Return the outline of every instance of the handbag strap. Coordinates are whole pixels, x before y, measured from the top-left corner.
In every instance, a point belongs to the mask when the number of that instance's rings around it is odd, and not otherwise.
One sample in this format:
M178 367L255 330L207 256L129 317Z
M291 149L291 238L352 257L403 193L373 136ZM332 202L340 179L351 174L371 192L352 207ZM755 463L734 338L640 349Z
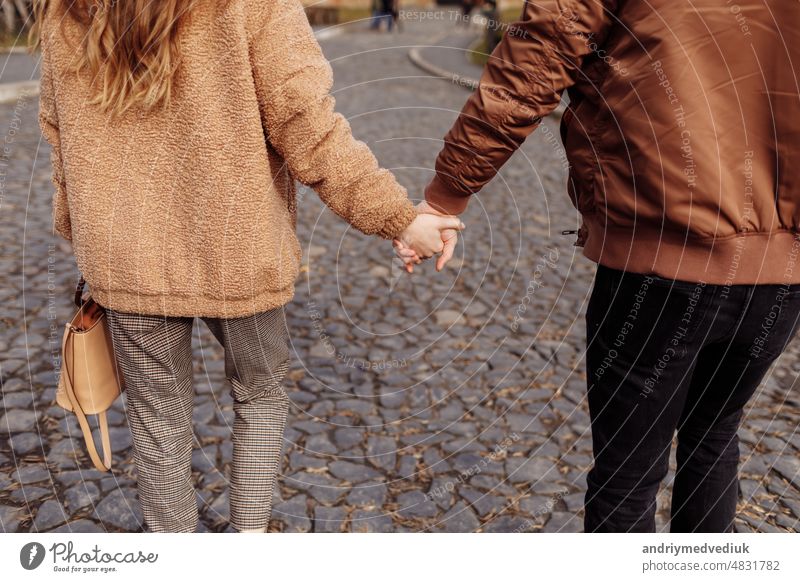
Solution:
M103 461L99 457L87 418L74 392L70 369L67 365L66 348L71 329L71 323L67 323L65 332L62 341L63 366L65 366L64 383L67 395L72 405L73 411L77 416L91 460L97 469L101 471L109 471L112 463L110 441L106 412L105 411L98 413L103 450ZM72 354L74 358L74 349Z
M80 308L83 305L84 301L82 296L86 282L83 276L81 275L75 291L74 300L75 305Z

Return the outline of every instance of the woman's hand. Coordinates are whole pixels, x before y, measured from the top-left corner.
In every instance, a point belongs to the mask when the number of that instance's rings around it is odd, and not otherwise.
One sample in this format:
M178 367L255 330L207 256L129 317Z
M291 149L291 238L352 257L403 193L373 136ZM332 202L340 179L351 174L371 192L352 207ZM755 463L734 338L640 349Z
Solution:
M436 263L436 267L437 271L441 271L447 263L453 256L458 237L458 232L466 226L458 219L459 228L444 228L439 231L441 242L441 247L437 242L437 247L441 249L436 252L441 254ZM409 273L413 273L413 265L421 263L423 258L428 258L433 255L423 256L421 255L403 241L402 236L393 240L393 246L398 257L404 262L406 269ZM426 214L433 216L449 218L458 218L440 212L432 207L427 202L423 201L416 206L417 211L422 215Z
M404 262L409 273L413 270L413 265L447 250L451 257L458 231L463 230L465 226L458 217L428 213L420 208L421 205L417 207L420 213L410 225L393 243L397 253ZM438 264L436 270L441 270Z

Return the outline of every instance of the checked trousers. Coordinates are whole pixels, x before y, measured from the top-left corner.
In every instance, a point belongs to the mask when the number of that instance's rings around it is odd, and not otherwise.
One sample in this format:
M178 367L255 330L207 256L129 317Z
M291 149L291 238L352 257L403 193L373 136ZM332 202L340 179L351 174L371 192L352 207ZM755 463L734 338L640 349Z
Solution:
M107 319L117 359L125 382L126 414L132 434L135 464L138 474L138 493L146 526L153 532L195 532L198 525L198 509L191 471L194 435L192 426L194 397L192 355L193 318L128 313L107 309ZM236 530L267 527L271 512L272 495L280 465L283 437L289 402L282 385L289 363L289 339L283 307L240 318L201 318L224 348L225 372L233 399L233 454L229 485L230 523Z

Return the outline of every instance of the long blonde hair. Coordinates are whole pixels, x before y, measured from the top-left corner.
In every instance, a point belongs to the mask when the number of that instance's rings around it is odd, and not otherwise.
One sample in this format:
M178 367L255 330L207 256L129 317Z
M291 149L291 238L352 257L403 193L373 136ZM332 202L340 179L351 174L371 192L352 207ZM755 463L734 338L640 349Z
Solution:
M198 0L34 0L34 25L30 32L29 40L32 47L38 46L41 27L46 11L59 5L62 15L73 19L86 27L83 43L74 62L76 72L85 71L90 75L95 92L91 102L112 116L120 115L134 105L139 105L147 109L168 105L173 94L173 78L181 59L177 31Z

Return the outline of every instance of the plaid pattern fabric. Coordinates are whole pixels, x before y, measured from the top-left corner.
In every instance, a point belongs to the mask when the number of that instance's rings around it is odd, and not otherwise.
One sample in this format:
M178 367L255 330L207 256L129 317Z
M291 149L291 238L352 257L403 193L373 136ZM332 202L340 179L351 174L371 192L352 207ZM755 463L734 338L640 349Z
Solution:
M194 532L198 524L197 503L191 477L191 461L193 440L192 417L194 397L192 367L192 333L194 318L136 314L107 309L107 317L116 356L126 383L126 412L132 435L140 501L146 526L153 532ZM289 338L282 307L239 318L201 318L224 348L226 372L234 402L233 451L229 493L231 525L238 530L267 527L271 513L272 494L280 464L283 437L289 402L282 385L289 363Z

